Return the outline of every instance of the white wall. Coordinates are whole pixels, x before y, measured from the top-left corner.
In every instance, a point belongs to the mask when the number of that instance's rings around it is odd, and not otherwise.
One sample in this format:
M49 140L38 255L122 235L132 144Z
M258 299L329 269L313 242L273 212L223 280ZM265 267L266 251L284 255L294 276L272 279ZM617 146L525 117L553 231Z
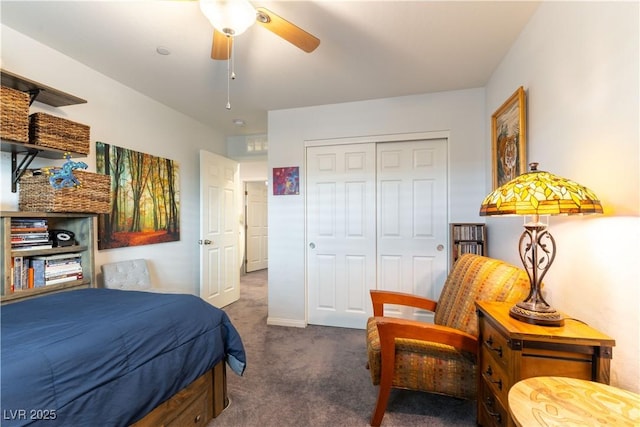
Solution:
M450 221L479 221L478 209L485 192L484 172L486 168L483 137L486 125L484 121L484 89L465 90L305 108L274 111L269 113L269 150L268 163L270 176L274 167L300 166L300 195L278 196L269 195L269 265L268 320L270 324L301 326L306 325L305 260L305 238L304 199L305 193L304 140L348 138L378 135L439 131L449 131L449 181Z
M554 307L584 321L615 339L612 364L612 384L636 392L640 392L640 301L638 263L640 259L640 231L639 42L639 2L543 2L486 87L486 121L519 85L525 86L528 96L528 160L540 162L540 168L574 180L592 189L602 201L606 215L597 217L550 217L550 228L558 247L556 259L545 279L548 302ZM488 218L491 229L489 248L491 255L521 265L517 253L517 241L522 230L522 219ZM487 163L490 163L489 128L484 139ZM491 182L490 170L486 169L487 193Z
M242 182L259 181L264 181L268 180L268 168L266 160L261 160L257 161L244 161L240 163L240 179Z
M181 236L178 242L96 251L96 270L104 263L139 257L149 259L152 279L159 286L197 293L199 280L199 247L197 243L199 232L199 148L225 155L225 143L223 135L127 87L120 84L68 57L16 32L8 27L2 25L2 68L12 72L87 100L86 104L57 108L35 103L31 111L40 110L91 126L91 153L84 161L89 164L89 171L95 171L95 140L171 159L178 162L180 169L180 200ZM10 161L8 153L2 153L0 164L0 210L17 210L17 194L10 193ZM56 164L51 160L36 159L32 167Z

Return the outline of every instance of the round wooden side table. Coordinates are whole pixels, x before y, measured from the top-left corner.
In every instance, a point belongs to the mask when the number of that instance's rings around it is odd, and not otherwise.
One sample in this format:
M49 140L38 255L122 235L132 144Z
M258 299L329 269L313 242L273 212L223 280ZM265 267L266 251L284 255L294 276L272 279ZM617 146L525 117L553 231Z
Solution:
M640 425L640 395L601 383L563 377L553 377L547 376L530 378L519 381L508 392L509 410L516 425L520 427L544 426L548 427L557 426L625 426L636 427Z

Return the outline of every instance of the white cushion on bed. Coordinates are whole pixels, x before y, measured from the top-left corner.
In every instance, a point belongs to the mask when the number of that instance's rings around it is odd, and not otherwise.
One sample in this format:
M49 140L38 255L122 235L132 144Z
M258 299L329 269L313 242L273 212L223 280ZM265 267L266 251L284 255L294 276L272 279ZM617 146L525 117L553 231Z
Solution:
M145 259L135 259L105 264L101 265L104 287L111 289L134 290L151 290L151 283L149 273Z

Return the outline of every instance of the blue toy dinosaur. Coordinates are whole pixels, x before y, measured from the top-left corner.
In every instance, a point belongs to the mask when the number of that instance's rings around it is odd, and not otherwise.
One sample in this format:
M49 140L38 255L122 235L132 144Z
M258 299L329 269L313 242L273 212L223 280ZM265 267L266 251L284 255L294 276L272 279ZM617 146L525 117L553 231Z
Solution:
M54 189L61 189L67 187L77 187L81 184L73 173L73 170L78 169L87 169L88 165L83 162L76 162L71 160L71 156L69 153L65 153L66 162L59 168L43 168L46 173L50 175L49 182Z

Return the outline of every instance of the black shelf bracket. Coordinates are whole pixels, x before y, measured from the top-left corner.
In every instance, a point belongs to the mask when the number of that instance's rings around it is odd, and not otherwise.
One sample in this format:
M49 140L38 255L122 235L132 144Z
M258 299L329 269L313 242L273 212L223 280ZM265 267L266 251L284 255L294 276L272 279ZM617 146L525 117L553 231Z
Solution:
M42 89L38 88L33 88L35 89L29 89L27 93L29 94L30 98L29 106L31 106L36 99L40 93Z
M17 158L18 152L11 152L11 160L12 178L11 189L12 193L17 192L17 185L20 178L28 168L32 161L36 158L40 151L35 149L31 149L23 152L24 156L19 164Z

